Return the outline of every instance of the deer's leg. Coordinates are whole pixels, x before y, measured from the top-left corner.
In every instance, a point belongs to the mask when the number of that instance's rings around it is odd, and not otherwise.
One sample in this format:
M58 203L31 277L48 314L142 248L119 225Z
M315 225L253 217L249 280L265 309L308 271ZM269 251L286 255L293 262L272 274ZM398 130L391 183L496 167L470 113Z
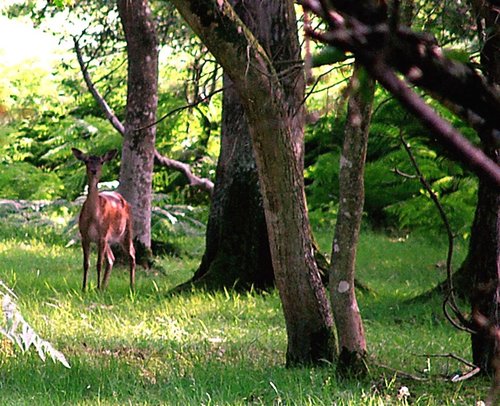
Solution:
M100 239L98 243L98 249L97 270L97 288L101 290L101 272L104 259L104 256L106 256L106 248L107 244L105 240L106 239Z
M83 261L83 278L82 291L86 291L88 273L90 258L89 259L90 253L90 241L86 239L82 238Z
M109 278L111 273L112 267L115 260L115 259L114 255L110 246L106 242L106 249L105 253L106 261L106 269L103 277L102 284L102 289L105 290L109 282Z

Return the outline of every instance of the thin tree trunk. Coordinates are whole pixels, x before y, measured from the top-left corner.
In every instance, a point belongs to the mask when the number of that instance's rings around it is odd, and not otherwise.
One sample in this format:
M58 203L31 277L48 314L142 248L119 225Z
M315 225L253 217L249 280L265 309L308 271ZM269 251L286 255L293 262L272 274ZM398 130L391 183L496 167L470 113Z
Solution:
M127 107L124 139L122 151L122 163L120 171L120 186L119 191L132 206L134 221L134 240L140 261L144 264L151 254L151 222L152 176L154 160L156 126L146 127L155 121L158 101L157 93L158 73L158 46L156 33L151 11L146 0L119 0L117 4L127 43L128 69Z
M333 243L329 286L339 344L339 367L342 372L361 374L367 372L366 365L364 360L366 353L366 342L364 329L355 294L355 270L357 246L362 219L364 200L364 171L369 129L371 117L375 84L373 80L367 76L364 70L356 63L351 82L351 93L348 105L348 113L344 135L344 144L340 162L339 185L339 207Z

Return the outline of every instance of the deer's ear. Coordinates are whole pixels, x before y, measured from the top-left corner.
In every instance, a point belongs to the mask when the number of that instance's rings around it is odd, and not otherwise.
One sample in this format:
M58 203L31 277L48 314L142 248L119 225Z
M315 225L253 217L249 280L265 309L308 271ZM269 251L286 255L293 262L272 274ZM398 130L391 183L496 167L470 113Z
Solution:
M117 152L116 148L105 153L102 157L102 161L105 162L111 161L116 155L118 151Z
M72 152L76 159L77 159L81 161L85 161L87 157L87 155L78 149L74 148L72 148Z

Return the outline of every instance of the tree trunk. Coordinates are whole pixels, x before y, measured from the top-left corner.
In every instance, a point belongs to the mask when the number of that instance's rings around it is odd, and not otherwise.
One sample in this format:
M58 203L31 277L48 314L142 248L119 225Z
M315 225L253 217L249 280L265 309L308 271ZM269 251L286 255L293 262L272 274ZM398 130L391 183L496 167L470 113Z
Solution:
M348 105L348 113L345 130L343 150L340 161L339 186L339 207L332 250L329 287L339 343L339 368L342 373L363 374L367 372L365 360L366 350L366 343L363 325L355 294L355 272L356 254L362 218L364 201L364 170L375 85L373 80L367 76L362 68L356 64L351 81L351 93Z
M216 182L206 236L206 249L200 266L190 282L211 288L228 287L239 289L248 289L254 287L258 289L265 289L275 285L263 205L254 155L246 117L238 95L227 74L224 78L224 92L222 114L221 145L216 176ZM259 40L269 43L269 34L272 29L265 7L255 7L255 1L248 1L236 2L235 10L241 19ZM277 54L278 59L283 54Z
M128 67L128 86L125 131L122 152L122 163L120 171L120 192L132 207L134 222L134 239L138 256L138 261L144 265L151 253L151 217L152 175L154 160L156 127L143 128L155 122L158 98L157 93L158 71L158 43L154 24L147 0L119 0L117 4L127 43Z
M252 6L266 8L262 15L271 20L273 44L282 44L284 54L289 56L279 68L285 74L279 75L273 65L269 48L259 43L238 17L227 1L199 0L172 0L182 15L212 53L232 80L242 102L248 121L263 198L273 266L285 317L288 338L287 365L315 363L333 359L334 345L331 312L314 258L313 246L305 201L303 174L303 139L304 111L302 104L304 93L304 80L300 57L293 1L271 0L244 3L246 7Z
M265 219L256 166L246 119L239 97L230 80L226 75L224 79L224 91L222 115L221 146L218 162L215 185L206 237L206 249L200 266L190 282L184 286L194 284L210 288L228 287L240 290L253 288L264 289L274 286L274 278Z
M480 177L479 181L478 198L474 221L472 227L468 255L462 266L461 287L462 293L469 298L472 310L480 313L495 325L500 327L500 315L499 311L500 297L499 293L500 273L500 194L497 186ZM478 21L482 20L484 25L482 34L486 35L481 53L481 62L486 76L490 83L498 86L500 82L500 28L497 23L498 11L487 2L472 1L476 10ZM489 332L479 329L479 333L471 335L473 362L485 372L493 372L492 362L495 355L495 342ZM500 151L497 144L492 138L490 134L480 132L483 150L491 159L500 165Z

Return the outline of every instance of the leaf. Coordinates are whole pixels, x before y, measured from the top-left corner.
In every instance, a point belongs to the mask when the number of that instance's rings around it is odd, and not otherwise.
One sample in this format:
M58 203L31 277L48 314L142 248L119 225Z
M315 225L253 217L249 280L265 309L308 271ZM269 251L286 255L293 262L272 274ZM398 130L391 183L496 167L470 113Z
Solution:
M37 336L35 332L26 324L23 325L23 330L21 334L21 338L23 342L25 350L27 351L33 343Z

